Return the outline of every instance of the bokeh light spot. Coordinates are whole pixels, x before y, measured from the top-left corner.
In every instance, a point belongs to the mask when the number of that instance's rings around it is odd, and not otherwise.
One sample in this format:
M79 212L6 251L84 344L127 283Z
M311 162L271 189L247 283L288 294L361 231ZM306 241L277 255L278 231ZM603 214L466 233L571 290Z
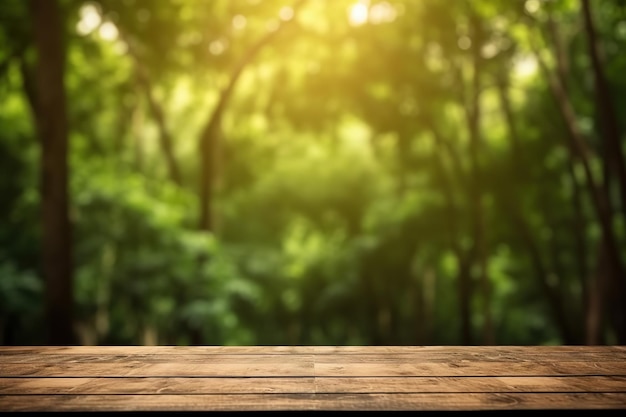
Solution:
M349 20L351 25L356 26L362 25L366 23L368 19L369 12L368 5L363 2L358 2L360 3L355 4L350 8L349 15Z

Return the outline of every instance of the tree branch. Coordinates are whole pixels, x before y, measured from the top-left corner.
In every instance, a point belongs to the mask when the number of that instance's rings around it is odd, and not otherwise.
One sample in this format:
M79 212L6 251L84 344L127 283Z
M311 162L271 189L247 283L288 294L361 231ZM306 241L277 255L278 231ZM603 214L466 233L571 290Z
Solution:
M214 229L211 206L215 173L215 156L217 145L219 129L224 111L231 97L237 82L242 72L264 47L272 41L280 31L295 19L296 11L308 0L297 0L293 7L294 15L290 20L284 21L275 29L268 32L249 48L234 67L227 85L223 89L215 106L200 136L199 143L201 158L200 168L201 172L200 185L200 210L199 229L209 231Z

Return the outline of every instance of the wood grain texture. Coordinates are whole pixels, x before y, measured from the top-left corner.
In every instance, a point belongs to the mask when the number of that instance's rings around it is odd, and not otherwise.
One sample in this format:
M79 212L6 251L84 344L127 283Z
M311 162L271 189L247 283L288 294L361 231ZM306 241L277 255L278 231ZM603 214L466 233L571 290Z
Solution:
M191 395L29 395L26 399L19 395L0 396L0 409L7 411L178 411L293 411L303 410L350 411L408 411L412 410L431 411L522 410L605 409L622 409L626 403L626 393L573 393L565 394L543 393L463 393L459 394L439 393L412 394L399 393L394 395L382 394L251 394Z
M17 411L213 411L368 410L372 411L525 410L626 410L626 349L622 346L408 346L202 346L186 347L164 346L15 346L0 348L0 412Z
M36 376L41 377L223 377L245 376L250 377L304 377L308 376L325 377L335 376L348 377L410 377L425 376L448 377L505 376L561 376L565 375L588 376L598 375L613 376L626 376L626 362L521 362L517 363L477 362L419 363L403 361L342 363L287 362L259 363L246 361L242 362L188 363L182 361L167 363L144 363L137 361L111 363L77 363L1 364L0 377Z
M178 355L223 353L228 354L272 354L277 355L312 354L317 356L327 354L370 354L435 353L452 354L456 353L469 354L510 355L520 355L524 357L554 353L560 355L567 353L574 353L586 355L593 353L626 354L626 346L478 346L212 346L207 346L39 346L0 346L0 355L32 353L39 354L70 354L75 355L82 354L101 355L174 354Z
M351 378L330 377L278 378L190 378L179 377L163 378L157 377L143 378L0 378L0 394L73 394L77 395L98 394L133 394L150 395L173 394L222 394L287 393L418 393L515 392L626 392L626 377L614 377L597 376L593 377L481 377L477 378L457 377L389 377L385 378L373 377Z
M17 363L82 363L139 361L143 363L167 363L184 361L185 363L236 362L242 363L246 361L275 363L276 361L289 362L315 361L321 363L397 362L403 360L409 362L521 362L541 362L563 361L566 353L568 362L582 361L605 362L611 362L626 361L626 351L616 350L614 351L589 352L548 352L540 354L534 353L525 353L521 356L515 353L493 352L474 352L470 351L460 352L437 351L390 353L334 353L313 354L295 353L291 354L253 353L241 353L237 354L220 352L210 353L132 353L103 353L98 354L86 353L50 353L44 354L32 352L0 354L0 364Z

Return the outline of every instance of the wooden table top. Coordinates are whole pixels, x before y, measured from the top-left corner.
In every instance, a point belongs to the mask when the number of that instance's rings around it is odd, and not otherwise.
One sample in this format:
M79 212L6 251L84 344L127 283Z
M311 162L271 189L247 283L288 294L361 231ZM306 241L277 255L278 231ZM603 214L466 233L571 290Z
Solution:
M368 411L421 410L425 411L488 410L626 410L626 346L325 346L71 346L65 347L3 346L0 350L0 412L19 411L303 411L311 410Z

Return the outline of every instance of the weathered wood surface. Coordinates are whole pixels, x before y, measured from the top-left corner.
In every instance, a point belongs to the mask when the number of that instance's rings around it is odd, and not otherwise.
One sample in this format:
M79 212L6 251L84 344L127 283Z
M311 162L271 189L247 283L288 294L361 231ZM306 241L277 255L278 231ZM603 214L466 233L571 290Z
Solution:
M487 410L626 410L626 346L378 346L368 347L346 346L202 346L186 347L162 346L83 346L61 347L9 346L0 348L0 413L12 411L211 411L360 410L383 411L422 410L426 411Z

